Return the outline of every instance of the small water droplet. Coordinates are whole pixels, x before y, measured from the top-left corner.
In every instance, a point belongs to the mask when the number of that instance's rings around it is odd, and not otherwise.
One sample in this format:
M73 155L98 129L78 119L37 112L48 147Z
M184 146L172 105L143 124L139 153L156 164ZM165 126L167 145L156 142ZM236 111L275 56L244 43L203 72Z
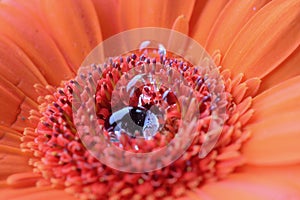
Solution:
M153 57L153 58L159 56L157 57L164 56L165 56L167 52L165 46L162 44L158 42L150 40L148 40L141 42L141 44L139 46L139 51L146 56Z

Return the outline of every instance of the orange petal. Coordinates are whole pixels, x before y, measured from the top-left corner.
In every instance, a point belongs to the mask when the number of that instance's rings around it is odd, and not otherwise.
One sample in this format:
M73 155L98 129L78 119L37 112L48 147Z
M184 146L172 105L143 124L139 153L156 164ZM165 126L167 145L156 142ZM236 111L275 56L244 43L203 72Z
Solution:
M247 79L245 82L248 88L248 90L246 92L245 96L250 96L254 97L257 93L259 89L261 84L261 80L258 78L249 78L251 79Z
M202 188L196 190L194 193L195 197L197 194L201 197L205 197L199 199L212 199L216 200L231 199L255 200L276 199L300 199L300 190L299 186L300 182L298 176L294 176L292 179L288 179L283 175L289 172L290 167L283 171L278 170L277 173L281 175L273 176L268 172L269 168L266 168L258 173L250 172L252 173L247 172L232 174L225 180L218 182L205 184ZM299 165L297 168L298 172L296 173L299 174Z
M6 127L0 125L0 145L3 144L14 147L19 148L20 143L20 139L22 135L21 133L10 128Z
M41 179L41 175L36 173L30 172L24 172L22 173L16 173L12 175L7 178L7 184L12 187L18 188L23 187L28 187L35 186L36 182Z
M281 82L289 79L298 75L300 75L300 69L299 65L300 61L300 45L289 57L274 70L262 79L262 84L260 90L259 88L259 92L265 91L265 90L270 88L275 85L279 84Z
M284 179L284 180L289 182L293 182L293 184L299 188L300 188L300 182L298 178L299 176L300 178L300 168L299 164L294 164L296 165L292 165L272 166L260 166L246 165L239 169L240 172L248 174L254 176L259 175L257 176L273 177L277 179Z
M24 51L35 65L37 66L42 74L46 79L48 83L55 85L60 84L61 80L66 79L70 79L73 75L66 63L66 62L53 40L50 37L45 31L39 20L25 10L21 10L4 2L0 4L0 19L1 35L4 35L12 41ZM10 67L16 67L15 65Z
M45 1L41 1L45 19L45 22L52 36L58 45L64 56L73 70L76 72L85 58L96 45L102 40L100 28L97 15L94 6L91 1L87 0L81 1L70 0L58 1L47 0Z
M129 0L127 1L120 1L121 22L123 30L128 29L149 26L171 28L173 24L177 17L181 15L185 15L188 21L190 19L193 9L196 0L192 0L187 2L183 0L176 0L178 1L168 0L163 1L157 0L147 0L143 1L135 0Z
M3 36L0 39L0 55L1 53L0 62L0 75L1 75L14 85L23 91L25 95L33 99L36 99L38 95L35 91L33 87L35 83L47 84L47 82L43 76L36 67L31 61L25 53L16 45L8 39Z
M193 20L190 27L191 31L190 32L190 36L196 40L202 45L204 46L208 37L209 33L220 13L228 2L228 0L209 0L211 1L207 1L203 9L201 3L203 1L197 1L197 3L193 12Z
M43 187L39 188L35 187L30 187L32 188L24 188L18 189L4 188L0 190L0 194L1 198L5 199L16 200L38 200L42 199L45 200L60 199L67 200L76 200L76 198L72 195L67 194L67 193L62 190L54 189L50 187Z
M222 61L222 65L232 69L233 73L236 74L241 72L245 73L246 78L254 77L258 77L262 78L273 70L295 50L300 45L300 1L296 0L292 0L288 1L284 0L274 0L258 11L256 15L245 25L229 48Z
M104 40L111 36L120 32L121 32L121 27L120 18L121 20L120 13L120 3L119 5L117 1L105 1L93 0L93 1L97 14L101 29L102 36Z
M29 98L24 95L19 89L1 76L0 77L0 89L1 97L0 102L1 112L0 119L1 125L4 125L9 127L13 125L15 129L21 130L25 127L30 126L30 124L27 118L29 114L30 113L22 112L22 108L27 108L28 111L30 108L34 108L37 106L36 103Z
M207 1L195 1L194 7L193 10L189 23L190 27L195 27L196 23L198 23L199 17L206 5ZM194 30L193 28L192 30Z
M6 127L0 126L0 180L6 179L9 175L16 173L28 171L32 170L30 166L29 168L28 161L28 157L25 153L21 152L21 149L19 148L20 142L21 133L18 132Z
M185 196L186 196L190 199L197 200L213 200L213 198L206 193L205 193L200 189L196 189L192 191L186 191Z
M10 0L3 2L8 4L19 9L20 10L26 10L27 12L31 12L32 15L36 18L41 18L42 14L42 10L40 8L40 0L33 0L29 1L17 0Z
M32 169L28 164L28 157L21 155L21 151L19 154L20 155L9 153L0 153L0 180L4 180L5 179L9 176L16 173L24 172L28 172L32 171Z
M300 110L300 93L298 92L300 88L300 75L294 78L284 82L260 94L253 99L253 104L252 108L256 111L251 121L253 122L245 127L252 132L252 138L243 146L243 153L248 163L257 164L272 164L295 163L300 161L300 147L298 138L300 137L300 126L299 122Z
M211 53L216 49L218 49L223 53L225 53L227 49L235 37L250 18L254 15L266 4L271 0L255 0L253 1L230 1L222 11L219 16L211 30L207 40L206 50Z
M173 30L180 32L184 34L188 35L189 29L188 19L183 15L179 15L181 16L178 16L173 24L172 29Z

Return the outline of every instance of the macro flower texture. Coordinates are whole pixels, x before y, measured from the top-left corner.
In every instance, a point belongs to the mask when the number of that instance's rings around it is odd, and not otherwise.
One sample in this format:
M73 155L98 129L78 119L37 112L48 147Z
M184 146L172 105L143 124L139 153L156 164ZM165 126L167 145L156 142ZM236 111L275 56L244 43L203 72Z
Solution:
M246 200L267 199L300 199L300 66L300 0L153 0L111 0L0 0L0 7L0 171L0 198L10 200L62 199L112 200L199 199L207 200L242 199ZM130 51L109 60L104 66L91 63L87 75L77 74L85 59L97 45L117 34L130 30L155 27L161 30L171 30L170 39L176 33L189 37L206 51L216 67L215 71L210 73L195 66L187 60L165 49L158 56L138 51ZM77 114L97 122L103 134L115 147L134 153L146 153L166 146L176 139L182 123L195 111L199 112L196 121L191 120L181 132L185 134L192 131L194 136L190 144L181 155L171 163L168 157L161 160L163 167L143 172L122 171L100 161L87 147L79 135L74 116L74 105L80 107ZM179 85L176 93L166 86L149 83L134 89L128 101L124 103L121 98L126 88L122 86L126 79L139 71L146 71L149 66L153 71L160 67L160 76L168 78L173 71L181 75L193 92L186 94L186 87ZM202 157L201 152L208 135L208 126L214 119L215 102L222 108L224 120L221 131L214 146ZM84 116L88 104L79 104L76 100L78 96L85 98L90 95L95 106L96 117ZM139 138L122 119L129 114L146 138ZM216 73L222 81L224 88L216 99L210 93L210 88L218 88ZM92 137L86 137L89 144L101 153L101 145ZM165 117L159 118L155 111L149 109L152 105L163 108ZM188 95L195 96L188 106L178 106L178 102L185 102ZM114 46L115 50L129 44L129 40ZM84 86L85 81L96 90L94 94ZM131 157L128 161L135 169L140 167ZM119 103L126 107L120 111L113 112ZM116 90L120 85L119 92L113 99ZM180 43L173 39L169 43Z

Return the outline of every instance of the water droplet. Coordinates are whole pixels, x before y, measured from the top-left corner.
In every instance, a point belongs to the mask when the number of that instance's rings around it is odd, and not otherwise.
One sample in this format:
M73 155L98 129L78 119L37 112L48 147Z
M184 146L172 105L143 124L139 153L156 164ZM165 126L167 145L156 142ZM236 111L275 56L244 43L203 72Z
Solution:
M189 134L196 132L196 120L199 114L197 105L192 100L192 94L188 88L196 84L197 92L202 89L211 77L210 68L213 64L208 55L201 46L182 34L165 29L146 28L122 33L107 40L97 47L83 62L82 67L95 63L91 68L98 73L99 77L112 66L114 71L120 75L118 81L113 82L113 90L111 95L106 94L110 88L105 84L98 88L104 91L103 93L110 101L108 108L110 112L103 121L106 132L100 131L96 132L105 136L108 142L107 146L120 147L118 148L106 148L107 153L98 155L98 151L83 140L91 132L79 129L79 135L87 149L97 156L100 161L111 167L122 171L137 172L153 171L169 164L177 159L193 141L194 134ZM159 149L161 158L153 160L149 159L149 155L155 155L157 148L156 144L166 133L171 139L171 144L182 144L178 149L176 145L168 145L164 148ZM189 72L193 75L201 74L201 78L192 84L186 84L185 77ZM97 123L97 120L86 120L83 125L94 128L98 126L91 126L91 123ZM90 117L87 107L91 107L83 100L78 102L88 106L81 107ZM82 115L76 115L75 118L81 127ZM203 153L198 155L204 157L211 149L205 147ZM185 61L197 67L190 71ZM86 89L78 85L78 97L81 98L80 92ZM142 168L132 166L130 160L135 160L136 166L142 166ZM79 75L77 79L84 86ZM114 59L118 59L117 63L112 63ZM123 153L117 156L120 149ZM125 151L133 151L137 155ZM160 160L170 160L164 163ZM150 154L143 154L145 150ZM172 41L170 44L170 36L172 36ZM119 70L119 65L124 68ZM169 157L168 152L173 152ZM120 166L120 161L125 164ZM110 137L107 139L107 131ZM151 93L155 93L155 98ZM207 143L211 143L208 138ZM209 75L204 76L205 72Z
M162 44L156 41L151 40L147 40L140 43L139 48L140 53L146 55L144 56L155 57L165 56L167 52L165 46Z

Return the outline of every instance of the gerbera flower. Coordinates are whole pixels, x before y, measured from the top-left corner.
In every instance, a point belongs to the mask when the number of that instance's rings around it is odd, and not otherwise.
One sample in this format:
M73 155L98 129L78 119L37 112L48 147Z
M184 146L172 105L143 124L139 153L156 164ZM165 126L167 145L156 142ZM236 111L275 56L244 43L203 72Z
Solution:
M0 196L4 199L106 199L158 199L300 199L300 158L298 140L300 129L298 117L300 113L300 96L298 91L300 84L300 71L297 65L300 61L300 0L206 1L78 1L45 1L0 1L0 88L1 92L0 141L0 178L1 187ZM135 174L118 171L106 166L93 157L84 147L78 136L71 117L73 92L81 86L74 78L79 67L83 60L98 43L117 33L130 29L149 26L169 28L187 34L205 47L220 68L220 73L225 85L224 95L227 101L225 123L217 144L204 158L199 156L200 148L210 117L209 103L213 100L206 96L204 84L198 98L208 102L199 108L203 114L199 134L184 155L175 162L163 168L152 172ZM136 65L135 60L139 59L143 63L155 63L137 54L129 56L128 63L125 56L111 62L100 81L106 83L119 79L118 64L124 63L123 74ZM99 123L111 115L107 101L113 90L105 85L99 86L96 95L96 102L103 107L99 111ZM168 57L162 60L179 71L187 71L184 76L189 82L191 86L196 88L202 74L192 73L193 66L186 62L170 64ZM170 121L166 131L172 134L176 128L176 120ZM152 88L143 90L148 95ZM120 137L118 143L127 144L123 141ZM170 96L170 101L173 105L175 100Z

